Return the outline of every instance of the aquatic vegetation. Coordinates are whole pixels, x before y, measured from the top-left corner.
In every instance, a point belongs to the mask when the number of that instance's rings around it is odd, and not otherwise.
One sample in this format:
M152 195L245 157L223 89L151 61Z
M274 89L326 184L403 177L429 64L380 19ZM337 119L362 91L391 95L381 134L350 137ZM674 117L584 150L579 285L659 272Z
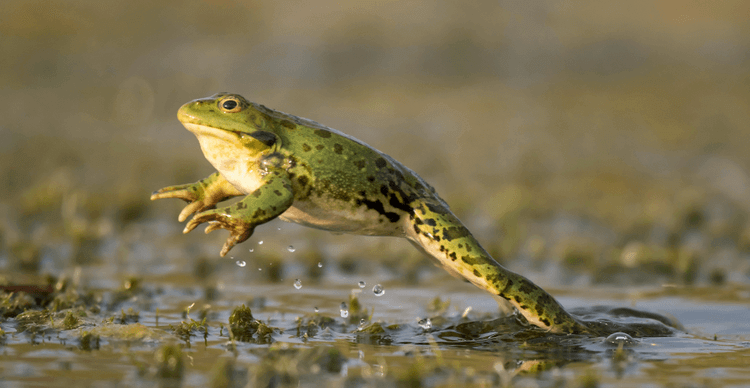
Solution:
M121 313L117 320L119 324L137 323L140 318L140 314L131 307L129 307L127 312L121 308Z
M272 334L275 332L275 329L258 320L253 318L251 310L243 304L243 305L234 309L229 317L229 335L232 340L236 340L242 342L269 343L273 342Z
M19 292L11 293L3 292L0 296L0 315L7 318L10 317L14 317L23 312L37 305L36 302L31 296L24 292Z
M86 351L98 350L100 347L100 336L94 334L89 331L82 331L78 339L79 343L79 349Z
M68 311L62 321L61 325L63 330L70 330L76 328L81 322L80 318L72 311ZM84 317L85 313L81 311Z
M100 325L97 325L89 331L92 335L104 338L110 341L116 341L131 342L157 340L164 341L174 337L166 335L165 331L155 329L144 325L140 323L120 324L109 322L104 322Z

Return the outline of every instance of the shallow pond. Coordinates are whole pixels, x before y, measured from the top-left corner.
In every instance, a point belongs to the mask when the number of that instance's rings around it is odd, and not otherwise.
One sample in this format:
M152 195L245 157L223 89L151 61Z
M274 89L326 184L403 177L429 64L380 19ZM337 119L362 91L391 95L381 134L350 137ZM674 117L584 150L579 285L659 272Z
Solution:
M1 322L5 333L0 346L0 387L31 386L317 386L352 387L385 386L655 386L741 386L750 383L750 308L750 286L727 286L708 288L651 285L640 287L548 287L565 307L581 314L628 323L639 319L616 317L602 312L612 308L630 308L673 317L685 327L670 336L623 339L566 335L548 335L520 323L515 317L501 317L493 298L437 270L423 269L411 284L381 264L322 261L308 265L304 260L273 261L273 255L264 256L255 238L255 252L229 259L187 260L185 265L155 259L135 277L123 279L121 267L101 264L83 266L56 284L60 290L54 293L60 311L33 316L24 313ZM264 248L302 255L306 248L288 249L282 234L266 240ZM251 328L228 330L243 313L237 307L248 306L243 319ZM545 279L545 271L529 273L532 280ZM149 247L137 251L149 258Z

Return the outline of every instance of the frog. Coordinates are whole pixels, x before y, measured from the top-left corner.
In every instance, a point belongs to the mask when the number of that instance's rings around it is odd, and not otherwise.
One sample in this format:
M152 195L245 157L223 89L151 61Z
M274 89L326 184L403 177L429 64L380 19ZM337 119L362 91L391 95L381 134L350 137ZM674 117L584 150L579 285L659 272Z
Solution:
M218 93L212 96L191 101L178 108L177 119L196 136L205 157L217 171L197 182L161 188L151 195L151 200L175 198L188 202L177 218L182 223L192 214L182 233L187 233L207 222L206 233L223 228L230 233L220 252L222 258L235 246L251 237L256 227L277 218L286 221L338 233L405 238L442 268L494 296L502 306L506 306L527 323L547 332L575 334L590 331L586 324L566 311L554 297L525 277L502 266L489 254L434 189L416 173L391 157L355 138L311 120L284 113L250 101L238 94ZM234 197L243 197L228 206L217 207L219 203Z

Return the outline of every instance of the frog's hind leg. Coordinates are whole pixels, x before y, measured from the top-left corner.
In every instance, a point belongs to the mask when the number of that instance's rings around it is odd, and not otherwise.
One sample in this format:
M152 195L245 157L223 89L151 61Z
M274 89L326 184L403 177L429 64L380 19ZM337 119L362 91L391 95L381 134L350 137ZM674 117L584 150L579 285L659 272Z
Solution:
M421 245L416 241L409 239L410 243L416 248L422 252L434 262L436 266L441 267L451 275L466 282L470 282L470 280L465 277L457 270L452 266L448 265L443 261L439 260L436 256L429 252ZM493 295L493 296L498 304L498 307L502 315L511 315L516 311L512 304L509 301L498 295Z
M510 304L532 324L553 332L578 333L587 331L586 326L568 313L551 295L524 277L504 268L487 253L468 230L450 211L441 201L426 200L415 201L405 231L407 237L451 273L467 280L476 286L506 301L503 305Z

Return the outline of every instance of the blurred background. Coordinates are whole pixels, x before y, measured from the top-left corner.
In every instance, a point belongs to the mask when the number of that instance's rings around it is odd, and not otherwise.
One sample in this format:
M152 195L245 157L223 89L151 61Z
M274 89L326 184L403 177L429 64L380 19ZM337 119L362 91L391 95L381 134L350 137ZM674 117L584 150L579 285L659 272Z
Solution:
M521 1L448 2L436 1L174 1L10 0L3 3L0 21L0 267L5 277L69 271L73 266L93 265L98 273L179 273L216 260L226 233L181 235L176 219L181 201L149 202L150 192L164 186L195 181L213 172L193 136L176 121L176 109L185 102L221 91L238 93L257 103L317 121L356 137L401 161L431 183L498 260L515 268L561 268L584 277L581 284L655 281L685 284L747 283L750 269L750 4L746 1ZM280 239L284 249L293 240L298 253L331 261L380 260L390 266L430 266L409 245L388 239L336 236L280 224L256 230L255 241L237 247L233 253L245 252L260 239Z

